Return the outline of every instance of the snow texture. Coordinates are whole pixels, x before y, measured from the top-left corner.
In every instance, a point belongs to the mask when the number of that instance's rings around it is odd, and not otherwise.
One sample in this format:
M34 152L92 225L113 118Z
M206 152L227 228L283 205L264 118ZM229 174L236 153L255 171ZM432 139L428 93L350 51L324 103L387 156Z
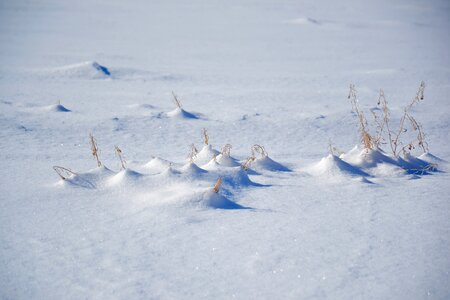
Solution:
M283 0L241 1L194 1L17 0L0 2L0 159L0 299L450 299L450 187L449 169L450 150L450 59L449 52L450 4L448 0L312 1ZM429 148L424 154L419 147L399 156L392 155L386 140L371 151L359 145L358 120L347 97L349 84L356 84L359 104L369 123L373 123L371 112L380 112L377 102L380 87L384 91L389 105L392 128L397 128L405 106L413 99L422 79L426 84L424 100L412 108L411 113L423 126ZM254 156L248 170L242 168L255 144L263 145L270 155ZM102 167L92 157L88 137L91 132L97 140ZM116 145L120 147L126 165L124 170L114 150ZM210 145L203 145L202 128L208 131ZM233 145L231 155L217 149L226 144ZM58 176L52 166L63 166L64 179ZM188 156L193 142L200 152ZM173 93L182 101L174 110ZM223 181L217 194L214 187L219 178ZM330 140L335 149L327 153Z

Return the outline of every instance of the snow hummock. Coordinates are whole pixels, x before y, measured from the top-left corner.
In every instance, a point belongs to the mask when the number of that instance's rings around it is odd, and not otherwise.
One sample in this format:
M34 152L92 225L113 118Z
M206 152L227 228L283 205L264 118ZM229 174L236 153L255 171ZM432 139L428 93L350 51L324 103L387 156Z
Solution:
M381 164L387 164L397 166L397 162L396 162L395 158L388 156L383 150L379 149L363 149L359 146L356 146L348 152L340 155L341 159L353 165L357 166L361 168L374 168Z
M199 167L199 166L192 162L189 162L181 167L180 170L180 171L183 175L187 175L187 176L196 178L206 173L208 173L208 171Z
M121 185L125 185L125 186L134 184L137 181L141 179L144 175L135 171L128 169L124 169L119 172L107 180L109 181L106 183L110 186Z
M330 154L323 158L317 163L307 169L307 173L308 172L313 175L321 175L340 176L344 175L368 177L371 176L357 167L351 165L335 155Z
M217 163L222 166L229 167L235 167L240 166L240 164L238 160L228 155L223 155L222 153L218 155L217 154L216 159Z
M173 118L186 119L199 119L199 117L195 114L187 111L182 108L178 107L175 108L175 109L167 113L167 117Z
M193 160L197 165L202 166L208 163L215 157L221 153L217 150L212 148L212 147L209 143L208 145L204 145L202 149L197 153Z
M46 106L43 108L45 111L52 112L70 112L72 111L61 104L59 104L61 103L57 104Z
M157 173L165 171L168 168L173 164L170 161L163 159L159 157L153 157L150 161L143 166L143 167L149 171L152 171Z
M290 172L291 170L287 167L275 161L268 156L263 156L256 159L255 160L251 165L252 168L256 170L266 170L276 172Z
M228 199L224 196L218 193L215 193L212 189L208 189L205 191L200 193L194 197L191 201L200 205L208 208L223 209L239 209L246 208Z
M112 76L108 68L94 61L87 61L80 63L74 64L43 70L43 73L49 76L53 77L66 78L89 79L97 79L108 78Z
M87 188L96 188L102 185L110 178L116 173L103 165L101 166L82 173L78 173L74 176L72 176L65 181L75 186Z

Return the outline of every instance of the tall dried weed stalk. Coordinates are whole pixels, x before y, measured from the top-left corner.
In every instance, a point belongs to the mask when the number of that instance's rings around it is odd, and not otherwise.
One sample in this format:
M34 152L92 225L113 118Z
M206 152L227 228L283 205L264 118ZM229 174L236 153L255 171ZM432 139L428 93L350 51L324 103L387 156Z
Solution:
M95 159L97 163L98 167L102 166L102 164L99 158L99 150L97 144L97 142L92 133L91 132L89 136L91 148L91 153Z
M407 154L417 146L421 148L424 153L428 151L428 145L425 139L425 134L422 125L411 115L411 111L414 106L424 99L425 83L422 81L416 94L412 100L404 109L397 128L392 129L390 112L384 91L380 89L377 105L379 110L371 110L374 119L375 135L369 134L369 126L364 114L358 105L357 95L354 85L350 85L350 92L348 97L351 101L353 110L357 115L359 122L359 130L362 144L365 149L369 149L380 148L382 144L389 144L390 149L392 154L397 157L402 153ZM403 141L403 137L409 130L416 133L415 139L406 143Z
M182 107L181 103L176 94L172 91L173 99L176 106L181 109Z
M126 168L125 163L126 165L126 162L123 156L123 153L121 149L117 146L115 146L115 152L119 159L121 166L121 170L125 170Z
M202 133L203 141L204 145L209 145L209 136L206 129L204 128L202 129Z

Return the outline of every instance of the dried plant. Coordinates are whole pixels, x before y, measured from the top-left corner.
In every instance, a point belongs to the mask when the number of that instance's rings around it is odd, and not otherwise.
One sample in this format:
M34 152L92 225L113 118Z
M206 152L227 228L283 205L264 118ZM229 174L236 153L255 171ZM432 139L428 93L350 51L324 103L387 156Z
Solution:
M375 129L375 135L370 135L368 123L359 107L356 92L354 85L350 85L350 92L348 97L351 101L353 110L357 114L359 122L359 129L362 143L366 149L379 148L381 144L387 141L394 156L398 157L401 152L407 153L414 149L416 144L426 153L428 150L428 145L425 139L425 135L422 126L411 114L412 107L424 99L424 95L425 83L422 81L414 99L405 107L396 130L391 130L390 116L390 112L386 98L383 90L380 90L379 96L377 104L380 109L381 113L377 113L375 110L371 110L374 119ZM408 123L413 132L417 132L416 140L404 144L402 137L408 130Z
M362 110L359 109L358 101L355 86L351 83L348 98L351 102L353 110L357 115L359 123L359 129L361 141L363 145L366 150L374 149L375 145L372 137L369 133L368 128L368 124L366 119Z
M98 167L102 166L102 164L99 158L99 150L97 145L97 141L96 140L92 134L91 132L89 136L90 137L91 151L92 155L93 155L97 162Z
M198 150L193 143L192 145L191 143L189 155L188 156L190 163L193 163L199 151Z
M53 166L53 168L55 171L59 176L62 180L65 180L70 177L77 176L77 174L69 169L59 166Z
M429 151L428 144L425 140L425 133L423 132L423 128L421 124L422 123L417 122L412 116L408 114L407 117L410 122L414 132L415 130L417 133L417 142L418 146L422 148L423 152L425 153Z
M176 94L172 91L172 93L175 105L179 108L181 109L182 107L181 103L178 98Z
M205 145L209 145L209 137L206 129L204 127L202 130L203 141Z
M119 159L121 164L121 170L125 170L126 169L125 164L126 163L124 157L123 158L123 153L121 149L117 146L115 146L115 152Z
M389 131L389 138L393 155L397 157L400 153L400 148L405 154L415 148L414 146L415 142L417 142L424 152L428 152L428 145L425 140L425 135L422 128L421 124L416 121L411 115L410 112L413 106L417 104L424 99L424 95L425 83L422 81L416 94L410 104L405 107L404 112L400 120L399 126L397 131L393 134ZM404 146L400 139L401 135L407 132L406 124L405 123L407 119L411 126L413 131L417 131L417 141L412 141Z
M241 165L242 169L246 171L250 168L252 163L256 160L256 157L252 156L248 157Z
M230 157L231 153L232 144L231 146L231 144L227 144L223 146L221 152L222 156L225 156Z
M258 154L263 158L268 156L268 154L263 146L256 144L252 146L252 156L256 158L256 154Z
M344 152L335 146L331 140L330 138L329 143L329 154L331 154L337 156L338 156L344 153Z
M221 187L223 181L221 177L219 177L213 188L213 190L216 194L217 193L220 191L220 187Z

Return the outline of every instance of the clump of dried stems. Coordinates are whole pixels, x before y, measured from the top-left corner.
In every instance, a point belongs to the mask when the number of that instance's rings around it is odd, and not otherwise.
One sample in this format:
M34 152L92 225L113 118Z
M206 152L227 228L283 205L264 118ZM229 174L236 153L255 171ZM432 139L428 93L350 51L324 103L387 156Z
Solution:
M223 181L221 177L219 177L213 188L213 190L216 194L217 193L220 191L220 187L221 187Z
M181 103L176 94L172 91L172 93L175 105L177 106L177 108L181 109L182 107Z
M206 145L209 145L209 137L206 129L204 127L202 130L203 143Z
M125 166L126 162L123 156L123 153L121 149L116 145L115 148L115 152L119 159L121 166L121 170L125 170L126 168Z
M59 176L62 180L66 180L67 178L72 177L77 175L76 173L67 168L66 168L59 166L53 166L53 168L55 171Z
M199 151L198 150L194 144L191 144L190 147L190 151L188 155L188 156L190 163L193 163Z
M374 110L371 111L373 116L375 127L375 134L371 135L369 131L369 125L360 107L359 109L356 91L354 85L350 85L350 92L348 97L351 101L353 110L357 115L359 123L359 131L362 144L366 150L379 148L381 144L389 144L392 154L397 158L402 151L404 155L416 148L416 145L421 148L424 153L428 151L428 145L425 139L425 134L422 126L411 114L411 109L417 104L424 99L424 95L425 83L422 81L415 96L409 104L405 107L397 129L392 129L390 118L390 112L386 98L383 90L380 90L377 104L381 113L378 113ZM416 139L405 144L401 139L409 129L413 132L416 132Z
M226 144L222 147L221 152L222 156L225 156L230 157L231 153L232 145L230 144Z
M355 87L353 84L351 84L349 93L348 98L351 102L353 110L356 114L358 118L359 124L359 128L360 138L363 145L365 149L370 150L368 149L373 149L375 145L372 137L369 133L368 128L368 124L366 119L362 110L360 110L358 103L357 95Z
M254 144L251 149L252 155L245 160L241 165L242 169L243 169L246 171L250 168L252 163L257 159L256 155L258 154L262 157L260 158L264 158L268 156L268 154L264 147L258 144Z
M99 158L99 150L97 144L97 142L92 133L91 132L89 136L90 140L91 148L91 152L93 156L96 160L98 167L102 166L102 164Z

